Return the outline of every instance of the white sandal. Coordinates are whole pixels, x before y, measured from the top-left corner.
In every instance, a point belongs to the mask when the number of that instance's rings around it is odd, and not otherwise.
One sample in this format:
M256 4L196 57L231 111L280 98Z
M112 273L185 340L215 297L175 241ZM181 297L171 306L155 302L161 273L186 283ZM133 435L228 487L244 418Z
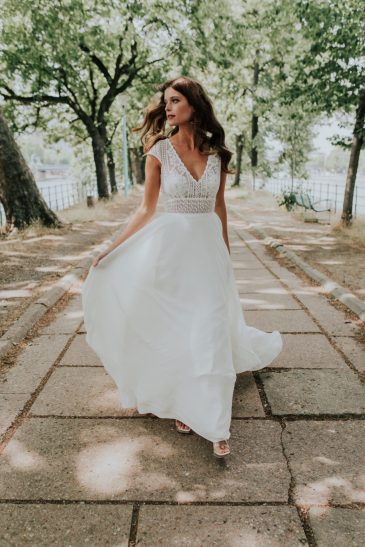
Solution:
M187 434L191 432L191 428L179 420L176 419L175 421L175 425L176 429L179 433ZM182 426L178 423L183 424L184 427L180 427Z
M223 458L228 455L230 454L230 448L227 440L221 440L223 441L213 442L213 452L215 457L219 458ZM220 445L221 443L225 443L225 447L221 447Z

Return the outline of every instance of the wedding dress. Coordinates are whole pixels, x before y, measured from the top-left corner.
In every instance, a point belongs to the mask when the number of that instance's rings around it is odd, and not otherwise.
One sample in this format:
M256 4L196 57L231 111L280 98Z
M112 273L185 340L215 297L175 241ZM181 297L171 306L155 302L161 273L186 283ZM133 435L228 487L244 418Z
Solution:
M218 154L209 156L203 175L197 181L189 172L170 140L166 138L157 142L147 153L156 157L161 163L161 193L165 211L157 215L100 261L96 267L91 266L82 288L82 300L87 342L99 357L106 370L115 381L121 406L125 408L137 408L140 413L152 413L161 418L178 419L190 427L198 434L212 442L229 439L233 392L237 373L260 369L268 365L282 350L282 338L278 331L267 333L245 324L230 256L222 235L222 224L219 216L214 212L215 200L220 182L221 161Z

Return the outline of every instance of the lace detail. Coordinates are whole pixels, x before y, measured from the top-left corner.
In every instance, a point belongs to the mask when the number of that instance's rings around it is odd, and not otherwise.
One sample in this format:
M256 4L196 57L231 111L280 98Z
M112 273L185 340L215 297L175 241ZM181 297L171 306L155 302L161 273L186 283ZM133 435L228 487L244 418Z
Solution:
M169 212L184 213L205 213L214 211L215 199L199 198L177 198L173 199L169 199L165 200L165 210Z
M206 213L214 211L215 201L216 195L220 184L221 162L220 158L218 154L208 156L207 163L203 174L198 181L193 177L184 164L177 153L172 144L168 139L164 139L157 142L147 153L156 157L161 162L161 188L165 212L195 213Z

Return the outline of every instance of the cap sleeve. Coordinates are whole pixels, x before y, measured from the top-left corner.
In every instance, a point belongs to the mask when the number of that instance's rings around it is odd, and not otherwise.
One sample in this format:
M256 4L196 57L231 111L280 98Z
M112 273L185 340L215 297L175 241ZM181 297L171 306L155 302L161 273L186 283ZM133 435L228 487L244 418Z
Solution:
M161 150L161 141L157 141L146 153L145 156L150 155L154 156L156 158L162 163Z

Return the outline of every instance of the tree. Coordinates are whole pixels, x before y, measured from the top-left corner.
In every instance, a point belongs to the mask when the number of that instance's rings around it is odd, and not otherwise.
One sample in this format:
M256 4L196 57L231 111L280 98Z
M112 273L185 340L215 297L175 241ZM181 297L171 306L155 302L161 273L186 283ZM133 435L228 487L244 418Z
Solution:
M301 46L294 24L295 15L289 0L274 1L264 0L258 4L255 0L248 0L244 3L229 0L225 25L219 24L212 35L213 42L209 54L219 71L216 84L218 88L217 97L234 136L237 152L237 170L235 184L239 181L240 169L243 164L241 153L243 140L248 159L254 188L256 175L270 176L274 166L272 162L267 156L267 146L266 137L274 122L273 113L279 111L276 107L285 93L286 81L291 69L291 64L296 52Z
M271 124L270 131L273 137L278 140L281 146L281 150L277 162L278 166L286 165L291 181L291 190L293 191L295 177L306 177L306 172L305 168L309 155L313 148L312 143L313 138L312 129L315 119L312 113L307 110L305 103L299 99L284 107L280 105L276 105L271 113Z
M55 214L49 209L42 196L37 186L33 176L22 155L20 149L15 141L1 112L0 113L0 200L4 208L8 230L13 225L19 229L23 229L36 220L47 226L57 227L61 227L62 224Z
M154 52L168 46L170 52L175 53L175 39L167 24L170 20L166 14L176 3L166 2L166 12L162 10L159 2L135 0L116 0L112 2L84 0L61 1L56 6L42 0L3 0L2 47L0 53L0 89L3 99L27 105L35 105L37 109L56 105L58 112L68 117L71 127L80 133L80 125L92 144L99 198L109 197L105 156L109 150L108 125L111 108L117 96L129 89L137 78L146 78L152 65L161 61L161 57L155 57ZM160 31L160 39L158 45L153 38ZM17 17L12 17L15 10Z
M290 97L305 97L314 112L331 114L338 111L352 113L354 117L353 133L347 174L342 216L343 225L351 225L352 219L353 197L360 154L364 144L365 98L365 73L363 60L365 56L365 22L363 5L356 0L348 0L344 3L340 0L298 0L294 3L300 26L300 31L305 41L305 46L297 57L294 79L290 87Z

